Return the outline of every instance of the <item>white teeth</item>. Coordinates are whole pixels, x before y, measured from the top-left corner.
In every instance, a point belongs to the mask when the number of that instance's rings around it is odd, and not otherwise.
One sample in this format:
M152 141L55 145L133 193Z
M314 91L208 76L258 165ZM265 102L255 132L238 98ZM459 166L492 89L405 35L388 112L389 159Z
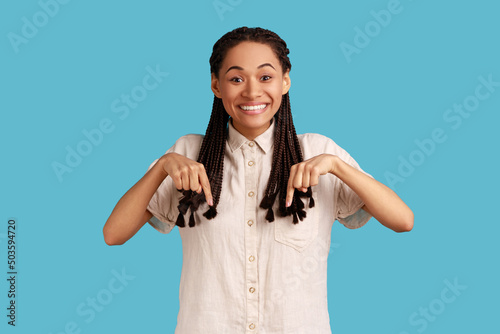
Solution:
M262 104L260 105L250 106L246 106L240 105L240 108L244 110L257 110L264 109L266 106L266 104Z

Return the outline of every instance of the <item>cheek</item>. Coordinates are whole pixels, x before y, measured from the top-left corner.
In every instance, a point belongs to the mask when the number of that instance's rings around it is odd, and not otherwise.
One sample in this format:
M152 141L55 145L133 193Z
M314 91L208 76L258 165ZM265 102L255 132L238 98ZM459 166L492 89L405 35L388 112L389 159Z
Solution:
M273 96L278 97L282 96L282 93L283 87L281 82L276 82L278 81L274 82L272 88L271 88Z
M234 96L233 96L227 92L225 92L221 94L222 101L224 108L226 111L231 117L234 116L234 111L232 111L236 108L234 104L235 103L235 99Z
M232 99L233 101L238 94L238 93L237 89L233 86L226 85L222 85L221 88L221 93L223 100L230 102Z
M282 95L283 95L282 92L282 87L281 84L278 88L277 86L273 94L274 99L278 102L281 103Z

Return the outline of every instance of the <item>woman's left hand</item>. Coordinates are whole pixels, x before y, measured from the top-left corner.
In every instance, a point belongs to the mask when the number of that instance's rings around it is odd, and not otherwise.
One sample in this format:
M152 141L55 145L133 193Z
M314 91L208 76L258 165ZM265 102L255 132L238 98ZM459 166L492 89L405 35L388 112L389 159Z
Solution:
M401 232L410 231L413 227L414 216L412 211L397 195L395 192L383 184L341 160L338 156L329 154L321 154L303 162L293 165L291 169L287 187L286 206L290 207L295 189L306 192L308 187L317 185L319 181L319 176L330 173L336 176L355 192L361 199L364 203L363 209L385 226L397 232Z
M306 192L308 187L317 185L319 182L319 176L329 173L333 173L334 168L335 156L330 154L321 154L300 163L296 164L291 167L290 174L287 187L286 206L290 206L293 198L294 190L297 189L302 192Z

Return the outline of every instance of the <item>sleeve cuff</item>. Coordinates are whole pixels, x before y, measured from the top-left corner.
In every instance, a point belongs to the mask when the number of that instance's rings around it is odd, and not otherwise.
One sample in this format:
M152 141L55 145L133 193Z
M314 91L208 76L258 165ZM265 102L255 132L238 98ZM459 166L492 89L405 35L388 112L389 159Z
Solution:
M158 231L165 234L170 233L175 226L175 223L169 222L167 223L162 221L156 217L155 216L151 216L153 217L149 220L150 225Z
M361 227L365 225L372 217L370 214L361 208L360 207L357 211L350 215L344 218L338 218L339 222L343 224L346 227L350 229L356 229Z

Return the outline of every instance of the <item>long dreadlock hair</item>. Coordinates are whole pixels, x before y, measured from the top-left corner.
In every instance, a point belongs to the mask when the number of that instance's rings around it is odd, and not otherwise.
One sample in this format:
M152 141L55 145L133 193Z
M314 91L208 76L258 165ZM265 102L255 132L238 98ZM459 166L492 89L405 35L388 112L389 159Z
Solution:
M278 195L279 213L282 217L292 215L294 225L307 216L301 197L309 197L309 208L315 207L310 186L305 193L295 189L292 203L290 207L285 207L287 185L291 166L303 161L303 156L293 123L288 92L283 95L280 107L274 117L276 123L272 166L267 187L260 207L267 210L266 219L269 223L274 221L273 205ZM197 161L204 165L209 179L213 197L213 204L203 215L208 219L214 218L217 214L217 206L220 198L223 176L223 169L225 145L228 133L227 124L230 117L225 110L221 99L214 96L212 112L208 126L201 147ZM258 42L270 46L279 60L284 73L292 68L288 57L289 51L285 42L275 33L266 29L241 27L227 33L214 44L212 54L210 58L210 70L217 78L223 61L228 51L233 47L244 41ZM191 190L184 190L178 206L179 212L176 225L180 227L185 227L184 216L190 208L189 227L195 226L194 212L198 209L199 205L206 201L203 192L199 194Z

